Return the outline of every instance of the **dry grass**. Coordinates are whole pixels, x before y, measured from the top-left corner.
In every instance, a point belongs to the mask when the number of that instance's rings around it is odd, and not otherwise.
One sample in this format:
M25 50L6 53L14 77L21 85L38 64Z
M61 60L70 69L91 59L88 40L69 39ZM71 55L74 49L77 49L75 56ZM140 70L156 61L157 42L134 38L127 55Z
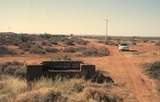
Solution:
M14 102L14 97L15 99L16 95L23 93L27 91L27 87L25 81L18 78L14 78L10 76L1 76L0 83L0 102Z
M159 60L151 63L146 63L142 65L141 65L144 69L144 73L150 77L151 78L155 80L157 80L156 87L156 88L158 91L159 93L160 91L160 61Z
M144 57L149 56L160 56L160 50L158 50L160 49L148 52L137 52L136 51L134 52L129 51L131 52L122 52L130 56L140 56Z
M20 78L25 78L26 72L26 65L24 63L15 61L11 61L11 62L0 63L0 74L3 75L9 75L14 76Z
M1 76L1 79L4 79L0 81L0 87L1 91L0 89L0 94L14 94L21 93L25 92L27 87L26 84L25 80L22 80L18 78L14 78L10 76Z
M110 85L103 84L99 84L91 83L90 81L86 81L82 79L67 79L62 81L58 80L58 79L54 81L50 79L47 79L43 78L40 80L36 82L33 82L32 86L32 90L27 90L27 88L26 84L24 80L9 76L1 76L0 81L0 102L120 102L122 101L117 95L112 93L112 88L114 88Z

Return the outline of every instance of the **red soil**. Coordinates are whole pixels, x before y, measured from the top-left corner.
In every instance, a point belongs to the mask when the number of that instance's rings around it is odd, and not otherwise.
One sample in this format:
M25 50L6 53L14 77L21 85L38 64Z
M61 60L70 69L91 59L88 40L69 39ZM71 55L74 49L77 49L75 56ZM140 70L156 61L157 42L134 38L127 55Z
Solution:
M111 53L111 55L110 56L102 57L77 57L80 59L85 61L86 62L91 63L96 65L99 70L108 71L115 81L121 88L131 90L127 93L132 92L129 94L133 94L134 98L135 98L133 102L160 102L160 98L155 90L155 81L151 79L150 79L142 73L142 71L139 64L152 62L156 60L160 60L160 56L155 55L139 56L128 56L128 54L121 52L119 52L117 47L115 46L108 46L106 45L109 49ZM0 60L1 62L6 61L13 61L11 60L23 61L27 63L38 63L42 61L43 60L47 60L56 56L61 56L61 53L57 54L53 54L39 55L30 55L32 54L17 56L6 56L0 57ZM140 44L131 46L132 51L133 50L137 50L139 52L143 52L160 51L160 48L153 45L154 44L146 43L142 43ZM96 48L102 47L106 46L105 45L98 43L97 44L94 40L93 43L91 40L91 43L87 46L92 46ZM124 102L131 102L131 100L127 100Z

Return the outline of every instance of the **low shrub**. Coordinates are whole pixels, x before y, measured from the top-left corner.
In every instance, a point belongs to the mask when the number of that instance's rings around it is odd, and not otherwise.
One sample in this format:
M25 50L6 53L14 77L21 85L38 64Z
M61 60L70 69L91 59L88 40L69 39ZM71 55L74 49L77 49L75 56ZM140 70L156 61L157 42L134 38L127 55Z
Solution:
M24 65L22 66L18 69L15 71L14 76L21 78L25 78L26 76L27 71L27 67Z
M97 50L94 48L84 48L86 49L82 50L81 54L82 52L82 55L89 56L96 56L97 54Z
M97 71L95 74L95 76L94 74L91 80L92 82L101 83L105 83L103 82L109 83L113 83L114 81L113 80L110 76L106 76L101 73L102 72Z
M152 78L160 80L160 61L156 61L152 63L147 65L145 69L145 73L151 77Z
M46 52L48 52L55 53L59 51L58 49L51 47L47 47L45 48Z
M63 60L72 60L71 56L64 54L66 55L56 57L51 59L52 60L54 61L57 60L55 61L60 60L58 61Z
M71 39L77 44L82 45L87 45L88 43L89 42L80 38L75 38L77 37Z
M105 44L105 41L103 40L99 40L96 42Z
M110 40L104 43L107 45L113 45L117 46L118 44L118 42L113 40Z
M160 41L158 42L155 43L156 46L160 46Z
M149 42L149 40L143 40L144 44L145 43Z
M55 102L67 102L68 98L64 96L61 92L56 92L53 90L49 90L49 92L44 96L42 98L41 102L52 102L50 101Z
M65 55L64 55L62 59L63 60L72 60L71 56Z
M30 51L30 53L37 54L45 54L46 53L45 49L38 44L34 44L36 45L31 46Z
M72 91L78 93L83 91L85 87L84 84L85 83L75 83L73 86Z
M0 102L123 102L122 98L119 97L119 93L115 93L114 89L112 92L112 88L114 88L115 87L106 86L105 84L101 84L91 83L90 81L86 81L82 79L66 79L61 81L59 80L54 80L46 78L42 78L42 79L38 81L34 81L32 84L32 90L28 90L25 80L24 80L10 76L4 76L0 82Z
M44 40L46 41L42 41L41 44L43 46L51 46L52 44L48 41Z
M72 53L76 52L76 48L72 47L65 47L63 51L65 52L69 52Z
M49 90L45 91L47 92L43 91L39 90L41 91L35 91L29 92L26 94L22 96L19 96L16 100L16 102L69 102L67 101L68 99L68 98L64 96L63 96L61 92L57 92L51 89Z
M93 48L87 48L81 51L82 55L89 56L108 56L109 54L109 50L105 48L101 48L97 49Z
M78 47L77 47L74 49L78 52L82 52L87 49L86 47L82 46Z
M9 62L1 63L0 66L0 74L9 75L17 77L24 78L26 74L26 67L23 63L14 61L13 62Z
M123 100L118 97L110 94L107 93L109 92L105 92L104 89L98 88L97 89L95 88L89 87L91 88L86 88L84 91L84 96L85 100L93 100L93 102L120 102Z
M109 50L105 48L101 48L97 50L97 55L100 56L108 56L109 54Z
M14 49L11 49L5 46L1 45L0 46L0 55L5 55L12 54L10 55L16 54L16 50L15 52Z
M20 44L17 44L20 50L21 49L24 51L29 51L29 49L30 49L32 44L22 43L18 43Z
M160 94L160 83L159 83L156 88L157 88L157 89Z
M76 45L73 43L75 42L70 39L66 39L64 42L64 44L72 46L72 45Z
M50 43L54 45L58 45L58 42L56 41L50 41Z

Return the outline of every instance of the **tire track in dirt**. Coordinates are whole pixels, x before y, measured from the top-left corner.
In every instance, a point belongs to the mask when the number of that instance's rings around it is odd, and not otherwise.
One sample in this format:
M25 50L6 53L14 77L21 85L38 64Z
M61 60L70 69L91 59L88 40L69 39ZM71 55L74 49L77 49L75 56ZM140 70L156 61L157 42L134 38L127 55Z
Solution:
M120 74L121 72L121 76L125 76L129 78L126 78L126 81L129 85L136 97L139 102L158 102L158 97L152 92L151 88L150 88L145 84L144 79L141 74L137 67L132 61L133 60L129 58L124 55L117 50L118 51L114 51L113 54L114 54L113 57L117 57L113 59L116 60L116 59L120 61L122 63L113 63L115 64L119 64L118 66L122 66L118 68L116 68L119 72ZM121 68L121 71L119 71L120 70L119 68Z
M132 79L131 81L131 77L128 71L127 69L126 71L126 67L129 67L129 65L126 66L125 62L126 63L128 64L124 59L122 55L120 54L118 50L115 49L117 48L114 48L110 49L112 57L111 58L109 63L114 63L112 64L114 67L114 71L115 71L120 74L116 77L118 78L117 80L121 79L120 80L118 83L120 83L118 84L123 83L127 85L125 87L129 89L134 95L134 97L137 99L134 101L140 102L144 102L140 99L142 98L137 97L137 94L133 92L135 91L133 90L136 90L136 88L131 86L134 85L131 83L134 83Z
M133 96L132 98L136 98L134 100L128 101L126 102L159 102L160 98L159 100L158 95L153 92L154 88L150 85L149 81L148 83L144 76L139 69L139 66L135 64L134 58L130 57L128 57L124 54L123 53L118 51L117 47L108 47L111 53L111 55L106 57L100 57L94 58L96 57L86 58L82 59L89 63L96 64L97 67L101 69L99 70L107 71L111 74L116 82L118 82L118 84L123 84L124 82L125 86L122 88L126 88L130 90L128 91L131 92ZM141 58L140 60L142 60Z

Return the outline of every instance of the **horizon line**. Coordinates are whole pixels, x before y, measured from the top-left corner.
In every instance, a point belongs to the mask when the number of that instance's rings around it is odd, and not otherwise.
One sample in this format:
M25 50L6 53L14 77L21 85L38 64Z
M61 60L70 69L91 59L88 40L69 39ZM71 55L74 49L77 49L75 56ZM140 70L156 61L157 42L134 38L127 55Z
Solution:
M7 31L9 32L5 31L7 32L0 32L0 34L5 33L9 33L22 34L28 34L39 35L43 34L56 35L70 35L83 36L106 36L106 34L101 34L103 33L99 34L91 33L85 33L87 34L83 33L80 34L76 33L54 33L42 32L44 33L40 32L32 32L34 33L28 32L11 32ZM107 36L112 37L158 37L159 39L160 36L150 36L144 35L146 36L138 35L112 35L110 34Z

